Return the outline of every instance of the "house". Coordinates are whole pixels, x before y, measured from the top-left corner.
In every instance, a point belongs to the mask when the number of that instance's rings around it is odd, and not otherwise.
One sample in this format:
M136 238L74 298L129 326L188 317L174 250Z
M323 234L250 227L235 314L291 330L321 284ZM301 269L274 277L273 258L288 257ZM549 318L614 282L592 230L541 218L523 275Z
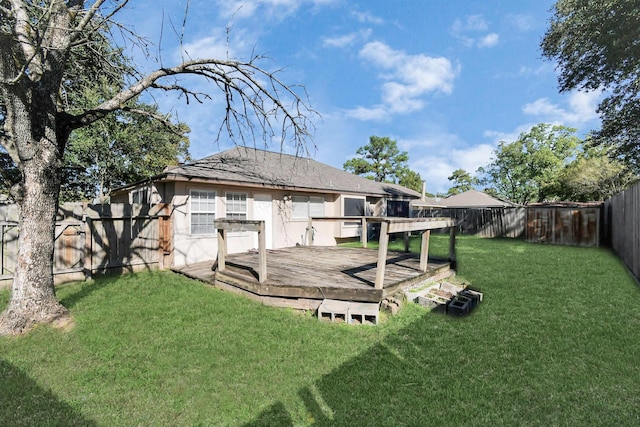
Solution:
M216 259L217 237L213 222L215 218L265 220L267 250L307 244L310 239L316 246L331 246L341 239L357 237L362 233L360 222L315 222L312 230L308 230L308 218L326 216L384 216L394 212L408 212L409 201L420 198L420 193L399 185L376 182L307 158L243 147L236 147L191 163L171 168L145 181L131 184L115 190L111 195L111 203L168 203L172 208L174 260L173 265L177 267ZM258 246L256 233L237 232L229 234L228 253L244 252Z

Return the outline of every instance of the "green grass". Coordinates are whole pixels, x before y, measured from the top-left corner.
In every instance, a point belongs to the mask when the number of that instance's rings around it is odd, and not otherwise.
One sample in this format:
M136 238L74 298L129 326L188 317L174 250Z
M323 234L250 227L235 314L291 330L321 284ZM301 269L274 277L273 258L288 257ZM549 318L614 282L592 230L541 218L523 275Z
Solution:
M57 294L74 315L77 327L66 334L44 326L19 339L0 339L0 425L228 425L232 426L311 425L542 425L638 425L640 421L640 349L638 288L621 263L607 250L536 245L510 240L458 237L459 273L485 293L482 305L468 317L452 318L411 305L376 327L329 324L291 310L270 308L167 272L147 273L61 287ZM446 254L449 236L433 236L431 247ZM9 295L0 292L0 306L6 304Z

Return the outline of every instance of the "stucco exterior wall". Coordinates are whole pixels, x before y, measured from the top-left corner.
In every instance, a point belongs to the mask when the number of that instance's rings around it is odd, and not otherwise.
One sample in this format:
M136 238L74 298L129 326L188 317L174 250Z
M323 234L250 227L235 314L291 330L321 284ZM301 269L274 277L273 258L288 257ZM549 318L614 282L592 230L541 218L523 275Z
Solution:
M210 234L193 234L191 230L191 209L190 195L192 191L212 191L216 192L215 203L215 218L227 218L227 201L226 196L228 192L246 193L247 219L252 220L258 219L265 220L267 228L267 249L274 249L308 244L309 233L308 226L308 217L293 217L293 197L323 197L324 216L344 216L344 198L359 198L364 201L365 215L381 215L385 203L379 198L367 198L363 196L352 195L328 194L259 188L205 184L186 181L155 183L149 187L149 195L154 203L172 203L172 208L174 259L173 264L177 267L207 261L213 262L217 258L218 242L217 232L213 230ZM331 221L314 221L311 232L314 246L334 246L337 242L337 238L347 238L360 237L362 231L358 220L353 222ZM229 233L228 253L238 253L257 248L258 244L257 233L253 232ZM113 201L132 202L132 192L116 195Z
M218 247L218 238L216 233L204 235L195 235L191 234L189 193L193 190L216 191L216 218L226 218L226 192L241 192L247 194L247 219L265 219L269 229L269 219L271 227L267 232L267 247L274 249L299 245L306 245L308 241L308 218L294 218L292 196L324 197L324 216L342 216L342 201L339 195L308 193L292 193L288 191L264 189L242 189L235 187L229 187L176 182L172 195L165 192L165 196L170 196L173 207L174 241L174 266L181 266L206 261L212 262L216 259ZM319 246L331 246L336 244L336 237L359 236L359 227L350 227L344 228L340 222L314 222L313 227L313 244ZM228 243L228 253L238 253L257 248L257 234L252 232L230 233ZM262 210L257 211L256 198L262 203ZM265 212L265 207L270 202L270 214Z

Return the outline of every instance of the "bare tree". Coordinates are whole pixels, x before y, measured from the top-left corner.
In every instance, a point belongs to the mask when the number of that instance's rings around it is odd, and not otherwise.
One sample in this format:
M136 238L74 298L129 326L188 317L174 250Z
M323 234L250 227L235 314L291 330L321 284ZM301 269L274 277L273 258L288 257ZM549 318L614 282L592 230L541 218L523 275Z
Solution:
M295 86L286 85L278 77L278 71L269 71L259 66L260 56L255 56L247 61L207 58L191 58L172 67L161 67L145 75L138 75L135 70L119 68L99 47L116 30L123 31L128 40L135 42L141 40L113 19L127 6L128 0L115 1L97 0L90 2L79 0L0 0L0 143L20 171L20 182L12 188L11 193L20 206L18 255L9 305L0 316L0 335L22 334L38 323L52 323L59 326L70 325L72 319L67 309L59 303L55 295L53 275L53 262L55 219L58 206L62 160L70 133L75 129L86 126L118 110L127 109L128 102L144 92L152 90L177 91L188 100L201 101L217 93L223 97L226 107L219 129L241 143L257 137L267 139L278 138L305 150L312 126L310 119L314 114ZM95 105L69 107L65 102L64 92L75 82L70 76L80 71L133 75L130 84L114 96ZM211 91L198 93L179 83L177 75L189 75L201 77L210 83ZM92 80L84 78L84 85Z

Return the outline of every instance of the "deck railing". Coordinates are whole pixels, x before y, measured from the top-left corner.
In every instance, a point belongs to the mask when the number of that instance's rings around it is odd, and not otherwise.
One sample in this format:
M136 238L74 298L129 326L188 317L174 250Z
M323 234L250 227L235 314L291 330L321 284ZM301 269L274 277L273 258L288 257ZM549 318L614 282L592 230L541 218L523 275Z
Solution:
M226 268L226 260L228 240L227 235L228 232L243 232L252 231L258 233L259 267L258 274L258 281L263 284L267 278L266 246L265 229L265 221L259 220L215 219L213 224L218 231L218 248L217 271L224 272Z
M386 217L341 217L313 217L309 218L308 230L313 230L313 221L349 221L360 220L362 229L361 240L363 247L367 248L367 223L376 223L381 224L375 285L375 289L383 289L384 277L388 249L389 235L396 233L404 233L405 252L409 252L409 232L422 232L420 255L420 268L423 273L427 271L430 230L449 228L450 234L449 259L451 266L455 268L456 257L455 250L456 221L451 218L408 218ZM311 247L312 241L310 236L308 243Z

